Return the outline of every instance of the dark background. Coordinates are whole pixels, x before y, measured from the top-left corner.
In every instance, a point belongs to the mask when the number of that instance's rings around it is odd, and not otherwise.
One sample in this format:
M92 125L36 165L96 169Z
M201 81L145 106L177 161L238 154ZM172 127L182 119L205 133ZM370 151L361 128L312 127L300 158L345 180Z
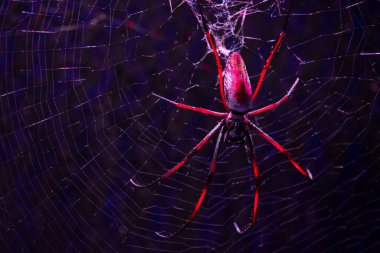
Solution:
M220 111L224 109L220 101L215 61L189 3L179 1L5 1L0 2L0 117L0 252L7 252L350 252L376 252L380 247L380 192L379 181L380 127L379 92L380 88L379 45L380 1L296 1L284 41L274 60L253 107L259 108L282 97L297 77L301 80L292 97L278 109L251 119L290 151L301 166L310 170L316 179L311 182L302 177L283 156L259 136L254 134L254 143L262 178L257 225L245 235L238 235L233 226L234 220L243 225L248 222L253 202L254 183L252 173L242 148L222 145L215 177L203 204L193 223L175 239L163 239L156 236L155 231L173 231L185 222L199 195L210 164L215 140L206 145L196 157L164 183L147 189L136 189L128 182L134 175L139 182L147 182L176 164L198 143L217 122L215 117L180 110L152 96L152 92L193 105ZM281 28L289 2L213 1L205 4L205 14L218 41L224 42L227 49L240 51L245 61L253 87ZM245 6L248 10L242 33L233 33L227 26L237 20L235 14ZM223 66L227 56L222 55Z

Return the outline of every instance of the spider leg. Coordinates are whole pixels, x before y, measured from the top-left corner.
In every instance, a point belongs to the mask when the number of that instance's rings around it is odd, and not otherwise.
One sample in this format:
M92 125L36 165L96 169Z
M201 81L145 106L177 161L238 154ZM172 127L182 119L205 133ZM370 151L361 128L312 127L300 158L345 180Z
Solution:
M201 6L197 0L197 6L200 14L204 32L205 32L207 40L208 40L209 44L213 51L214 56L216 61L218 71L219 83L220 93L223 104L224 104L225 108L228 108L226 100L224 93L223 78L223 73L220 58L217 51L214 41L214 40L211 34L205 18L203 14L203 10Z
M228 113L223 113L210 110L203 108L198 107L194 107L189 105L184 104L173 101L159 95L154 93L151 94L153 95L170 103L171 103L180 108L198 112L205 114L221 117L225 117L227 114Z
M259 171L257 163L256 157L253 146L252 136L248 133L246 133L247 137L247 143L252 155L252 164L253 172L255 179L255 188L254 199L253 208L251 216L251 220L249 224L248 224L242 228L235 222L234 221L234 226L236 230L239 234L243 234L247 232L255 223L257 218L258 202L259 193L260 187L260 180Z
M149 183L145 184L141 184L137 182L132 178L131 177L130 181L135 187L142 188L151 186L157 183L162 180L166 179L175 172L184 164L194 156L210 139L221 126L223 122L224 121L220 121L194 148L186 155L186 157L170 170L164 174L158 177Z
M289 8L285 22L282 28L282 32L280 33L272 50L268 58L267 59L265 64L262 70L255 90L251 98L251 101L253 101L257 95L258 92L261 86L264 79L266 73L271 63L273 57L275 53L280 45L285 34L285 31L287 27L288 22L293 5L293 0L292 0Z
M290 89L287 94L278 101L274 103L259 109L252 111L248 113L247 112L247 116L253 116L264 112L275 108L279 106L281 104L287 100L293 91L295 87L298 83L299 82L299 78L297 78Z
M217 157L221 139L223 134L224 134L224 127L222 127L218 136L211 164L210 170L201 194L192 212L185 223L180 229L175 232L168 232L166 231L156 232L157 235L164 238L168 238L176 236L184 230L192 221L198 212L201 205L207 192L209 186L214 175L217 161Z
M263 137L269 142L277 149L282 153L286 154L288 158L288 159L299 172L306 177L310 178L312 181L313 177L311 173L308 169L306 170L300 167L300 165L294 161L294 160L289 152L277 142L268 135L262 130L254 124L253 123L249 121L250 125L251 126Z

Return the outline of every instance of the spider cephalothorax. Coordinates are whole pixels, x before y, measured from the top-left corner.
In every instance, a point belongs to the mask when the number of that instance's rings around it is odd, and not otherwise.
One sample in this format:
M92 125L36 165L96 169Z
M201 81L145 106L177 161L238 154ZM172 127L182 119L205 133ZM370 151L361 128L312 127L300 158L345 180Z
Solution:
M155 233L162 237L171 237L180 233L195 217L202 203L215 171L219 147L223 136L224 141L234 144L244 144L245 148L251 159L247 159L252 162L252 169L256 184L254 196L253 208L250 222L243 228L234 223L235 228L238 233L244 233L255 223L257 215L260 181L259 172L254 150L251 132L254 131L263 137L277 149L286 155L293 166L303 175L312 179L312 176L309 170L305 170L298 165L287 150L247 118L270 110L275 108L288 99L291 93L299 82L299 78L297 78L285 96L278 101L262 108L251 111L252 102L256 96L264 79L265 74L270 65L273 56L282 41L290 13L290 8L287 17L283 30L280 34L262 70L254 92L252 93L250 81L243 59L239 52L234 52L228 57L225 69L223 73L219 56L204 16L201 7L198 3L198 7L205 33L216 60L219 79L219 85L222 101L226 109L226 113L212 111L204 108L195 107L173 101L153 93L152 94L181 108L219 117L223 118L187 155L184 159L166 173L147 184L139 184L133 179L129 180L137 187L147 187L167 178L176 171L191 158L219 131L209 173L201 194L197 202L193 211L189 216L185 224L177 232L171 233L164 231Z
M225 130L224 141L228 143L234 144L238 144L245 143L247 135L249 131L248 123L244 116L235 114L231 112L230 112L226 118L225 123L226 127Z

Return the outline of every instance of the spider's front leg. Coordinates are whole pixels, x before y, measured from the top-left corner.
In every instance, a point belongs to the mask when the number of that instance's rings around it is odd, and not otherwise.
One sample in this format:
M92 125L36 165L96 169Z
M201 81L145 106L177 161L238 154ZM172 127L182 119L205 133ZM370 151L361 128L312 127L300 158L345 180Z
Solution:
M255 223L257 218L258 202L259 193L260 187L260 180L259 171L257 163L256 157L253 146L253 141L249 131L246 131L246 141L247 139L246 145L249 151L250 151L250 155L248 156L251 156L253 173L255 178L255 190L253 204L253 208L252 210L250 223L249 223L245 226L241 228L236 222L234 222L234 226L237 232L240 234L246 233Z
M143 188L151 186L161 181L166 179L175 172L184 164L188 161L205 145L216 132L222 125L224 122L224 120L222 120L200 141L187 155L186 157L170 170L161 176L157 177L157 178L150 182L145 184L141 184L137 182L136 182L134 178L131 178L130 181L133 185L139 188Z
M208 176L205 183L200 196L192 212L185 223L178 231L174 232L160 231L162 232L156 232L157 235L164 238L169 238L177 236L180 233L190 224L195 217L198 212L206 194L209 186L214 175L216 167L218 152L220 144L221 139L224 133L225 127L223 126L218 136L214 151L213 158Z
M270 143L277 149L282 153L284 153L288 158L288 159L292 164L303 176L307 177L312 180L314 178L313 177L310 171L307 168L306 170L300 167L300 165L296 162L295 161L291 155L288 150L287 150L276 141L273 139L267 134L257 126L250 121L249 122L250 126L254 129L264 138Z

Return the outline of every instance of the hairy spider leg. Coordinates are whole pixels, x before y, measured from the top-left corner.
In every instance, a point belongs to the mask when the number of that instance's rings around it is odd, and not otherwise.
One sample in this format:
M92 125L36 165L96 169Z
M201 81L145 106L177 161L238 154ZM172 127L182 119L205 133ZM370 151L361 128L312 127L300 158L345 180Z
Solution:
M306 177L310 178L312 180L313 178L311 173L309 170L305 170L298 165L294 160L289 152L277 142L268 135L262 130L253 123L249 121L250 126L251 126L263 137L269 142L277 149L282 153L286 154L288 158L288 159L299 172Z
M137 182L132 178L131 177L130 181L134 186L141 188L152 186L162 180L166 179L175 172L184 164L194 156L210 139L221 126L223 122L224 121L220 121L194 148L186 155L186 157L170 170L164 174L156 178L156 179L149 183L145 184L141 184Z
M223 113L214 111L199 107L196 107L188 105L181 103L176 102L166 98L154 93L151 94L153 95L170 103L171 103L180 108L198 112L205 114L219 117L223 117L227 116L227 113Z
M214 40L209 30L205 17L204 17L202 8L198 1L197 2L197 6L200 14L204 31L205 31L206 37L213 51L214 56L216 61L218 71L219 83L220 93L222 101L226 109L228 110L228 107L226 99L224 94L223 77L223 72L220 59L215 45Z
M274 103L264 107L247 113L247 116L253 116L264 112L275 108L277 107L288 99L296 86L298 84L299 80L299 78L297 78L285 96L283 97L278 101Z
M289 8L285 22L282 28L282 32L280 33L272 50L268 58L267 59L265 64L262 70L256 87L251 99L253 101L257 95L260 88L264 79L266 73L271 63L272 59L274 55L281 43L285 34L285 31L287 27L288 22L293 5L293 0L292 0Z
M248 146L251 152L252 158L252 164L253 172L255 179L255 187L254 200L252 212L251 216L251 220L249 224L242 228L240 228L238 224L234 221L234 226L236 230L239 234L243 234L249 230L255 223L257 218L258 202L259 199L260 181L259 169L258 168L257 161L255 153L253 146L253 142L252 137L249 132L247 134L246 132L247 138Z
M192 221L198 212L206 194L209 186L211 182L214 175L217 161L218 152L220 144L221 139L224 132L225 127L223 126L218 136L210 168L209 173L203 188L200 196L192 212L185 223L178 231L174 232L171 233L166 231L156 232L157 235L161 237L168 238L173 237L177 235L183 231Z

